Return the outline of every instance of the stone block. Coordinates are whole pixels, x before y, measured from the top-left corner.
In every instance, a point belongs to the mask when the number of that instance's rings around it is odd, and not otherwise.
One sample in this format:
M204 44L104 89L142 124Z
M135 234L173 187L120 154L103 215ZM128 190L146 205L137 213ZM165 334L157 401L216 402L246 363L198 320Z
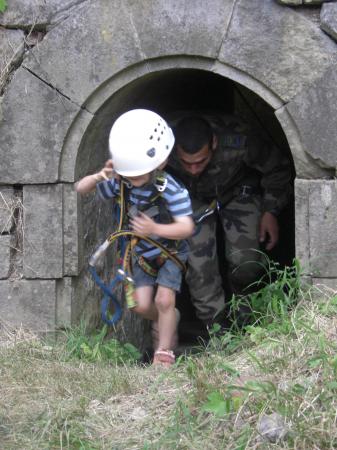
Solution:
M336 149L337 145L336 124L335 119L337 115L337 64L334 65L328 69L322 78L296 96L286 107L292 116L299 131L301 141L307 153L322 167L331 169L334 176L337 163L337 154Z
M327 4L322 5L320 17L321 21L320 25L322 30L324 31L335 40L337 41L337 5L336 3L332 4Z
M55 313L56 289L54 280L21 280L16 281L0 280L0 316L3 321L13 326L18 327L22 325L27 329L38 332L52 331L55 327Z
M72 304L73 294L72 277L65 277L56 281L56 327L61 328L68 327L72 325L72 319L71 321L72 313Z
M14 216L15 202L14 189L9 186L1 186L0 189L0 233L6 233L10 232L14 222Z
M140 46L147 58L153 58L165 55L195 55L216 58L222 41L230 22L235 0L213 0L205 4L204 0L194 0L193 5L187 0L176 0L170 1L162 0L142 2L133 0L129 2L129 6L133 21L139 40Z
M305 89L322 76L336 56L337 50L335 45L329 37L320 32L314 24L292 10L271 1L251 0L238 0L233 11L229 29L223 41L219 54L219 60L247 73L268 87L285 102L286 102ZM316 64L313 71L313 60Z
M62 185L41 185L37 186L24 186L23 193L24 215L24 246L23 251L24 255L23 264L24 276L27 278L61 278L63 275L63 218L62 205L63 189Z
M57 323L59 327L70 325L79 325L82 320L91 328L95 327L100 321L100 301L102 297L102 290L96 285L94 280L88 270L83 270L78 277L65 277L61 280L57 280L57 303L56 307L57 315Z
M63 274L69 276L79 275L78 274L82 264L82 248L80 238L79 226L82 222L77 218L80 214L79 209L80 204L77 192L76 193L73 184L63 184L63 249L64 259Z
M332 278L337 277L337 258L336 260L337 249L336 216L337 200L337 181L319 180L303 180L295 179L295 222L296 244L296 256L300 259L304 273L317 278Z
M309 190L308 208L309 212L309 225L310 261L311 271L315 277L324 278L337 278L337 228L336 221L337 199L337 180L330 181L324 180L310 181Z
M47 83L53 86L79 105L83 104L87 99L100 85L108 80L117 72L144 59L144 55L139 47L137 34L125 1L121 0L112 1L100 0L93 2L85 2L77 7L69 18L59 24L51 30L40 44L33 49L28 57L24 62L24 66L28 68Z
M0 74L1 74L0 81L0 93L7 80L9 74L13 67L15 67L23 56L24 52L24 42L25 36L23 31L19 30L6 29L0 27Z
M19 68L16 72L5 93L2 103L2 119L0 123L0 149L7 157L1 161L0 170L0 179L2 183L14 184L51 183L57 181L62 146L69 127L80 108L66 98L61 94L25 69Z
M297 176L299 179L322 178L329 176L329 171L318 166L314 159L307 153L301 141L299 131L294 121L286 107L283 107L274 112L280 123L285 134L291 150L293 158Z
M82 109L76 117L69 128L63 144L60 165L60 174L59 172L60 181L69 182L73 182L77 179L87 174L89 170L92 170L92 159L87 154L83 154L81 144L86 138L88 134L93 134L100 139L103 133L99 123L96 129L96 133L90 133L90 129L89 124L92 128L96 123L93 119L93 115ZM92 151L96 151L96 155L105 156L104 163L108 157L108 149L104 155L101 148L95 146ZM85 166L85 171L81 172L82 166ZM107 146L108 139L104 143Z
M25 26L27 27L32 25L37 26L45 25L51 22L55 14L63 12L63 14L74 5L78 5L82 0L58 0L56 3L55 0L10 0L5 11L1 16L1 25L16 27L19 26Z
M310 253L309 228L309 190L310 182L306 180L297 179L295 181L294 191L295 197L295 234L296 256L300 261L302 268L304 274L310 273L310 261L309 263Z
M0 235L0 256L1 254L0 261L0 279L7 278L8 278L10 271L10 256L11 236L9 235Z

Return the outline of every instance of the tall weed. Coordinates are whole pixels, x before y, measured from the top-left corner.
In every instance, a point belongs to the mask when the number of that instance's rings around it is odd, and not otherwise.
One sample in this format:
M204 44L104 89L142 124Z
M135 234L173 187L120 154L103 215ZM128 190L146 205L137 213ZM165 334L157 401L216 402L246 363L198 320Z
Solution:
M275 320L281 321L287 318L289 311L297 304L301 287L301 269L298 260L294 259L293 265L282 268L278 263L267 259L266 272L261 279L253 283L248 287L251 292L246 295L233 296L230 302L230 313L234 320L234 324L239 326L248 322L261 326L265 326Z

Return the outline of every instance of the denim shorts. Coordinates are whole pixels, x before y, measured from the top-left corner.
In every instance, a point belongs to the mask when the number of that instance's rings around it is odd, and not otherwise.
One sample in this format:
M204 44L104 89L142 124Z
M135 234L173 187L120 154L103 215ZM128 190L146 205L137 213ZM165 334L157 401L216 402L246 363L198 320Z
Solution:
M182 279L182 271L180 267L174 262L171 259L167 259L165 263L161 266L158 272L156 277L151 276L142 269L136 261L134 261L133 266L133 272L132 276L134 280L136 288L146 286L151 286L160 285L169 288L173 289L175 291L180 292L181 285ZM177 255L182 262L186 262L188 255L186 247L184 245L184 250Z

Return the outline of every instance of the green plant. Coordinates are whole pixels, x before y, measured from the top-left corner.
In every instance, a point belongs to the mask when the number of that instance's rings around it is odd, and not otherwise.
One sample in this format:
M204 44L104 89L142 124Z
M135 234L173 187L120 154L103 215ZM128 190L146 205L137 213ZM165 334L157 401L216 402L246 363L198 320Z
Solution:
M7 8L7 1L5 0L0 0L0 13L4 12Z
M66 359L70 359L75 358L92 362L101 361L109 361L116 364L122 364L136 362L141 356L136 347L129 343L122 343L115 339L109 339L107 336L108 328L105 324L102 329L96 334L87 334L85 324L82 323L79 327L65 331L66 340L65 347Z
M232 412L231 398L225 398L220 392L216 391L212 391L208 396L207 398L207 402L202 406L202 410L213 413L214 414L219 417Z
M266 273L261 279L249 286L249 290L255 290L247 295L235 296L231 299L230 305L231 315L236 319L239 324L247 318L256 325L265 326L273 320L286 318L290 310L298 301L299 294L301 287L301 269L298 260L295 259L292 266L286 266L283 268L276 262L267 259ZM244 310L243 315L247 317L241 317Z

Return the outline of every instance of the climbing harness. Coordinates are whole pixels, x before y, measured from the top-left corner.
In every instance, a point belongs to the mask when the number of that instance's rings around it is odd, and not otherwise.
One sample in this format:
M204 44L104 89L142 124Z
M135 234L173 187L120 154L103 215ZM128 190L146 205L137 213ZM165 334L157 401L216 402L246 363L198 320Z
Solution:
M102 290L104 294L101 304L101 316L103 321L109 325L114 325L122 318L122 308L115 293L118 284L123 283L127 307L130 309L136 306L134 282L132 276L132 255L134 255L134 248L139 240L145 241L162 251L156 260L157 267L160 267L168 258L179 266L182 271L185 271L185 265L176 255L174 251L168 249L160 243L150 238L141 235L129 230L123 229L123 219L128 215L136 214L135 210L132 214L132 206L126 215L125 181L121 181L120 186L120 190L119 201L116 205L116 215L118 223L117 231L113 232L97 249L89 259L89 271L93 277L96 283ZM108 285L104 283L97 273L95 266L105 253L111 244L117 242L118 261L119 265L116 276ZM159 197L165 189L167 181L163 179L162 171L158 171L156 175L155 185L158 193L148 202L151 203ZM136 256L137 261L142 269L150 275L155 276L157 272L156 268L142 256ZM109 318L110 301L114 310L113 316Z

